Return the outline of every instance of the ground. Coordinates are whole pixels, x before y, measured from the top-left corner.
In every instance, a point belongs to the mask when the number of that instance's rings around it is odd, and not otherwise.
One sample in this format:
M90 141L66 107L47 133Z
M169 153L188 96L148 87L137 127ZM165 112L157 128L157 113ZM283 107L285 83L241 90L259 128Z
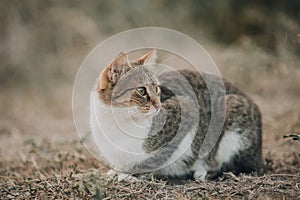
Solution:
M0 95L1 110L0 143L0 199L84 199L88 198L119 199L195 199L199 198L216 199L222 198L241 199L298 199L300 195L300 142L282 136L300 130L299 94L289 90L273 95L271 99L266 93L259 94L250 92L250 96L254 99L262 110L264 127L263 132L263 148L264 166L260 174L243 174L236 176L231 173L226 173L216 181L199 182L195 181L189 181L178 184L174 184L152 178L133 182L123 182L119 183L114 179L109 179L103 174L108 170L99 161L92 157L79 141L72 118L70 105L71 87L67 86L60 88L45 95L44 90L21 89L5 90ZM284 84L278 84L279 89ZM279 80L275 79L272 84Z
M176 0L150 1L119 1L115 0L107 1L57 1L46 0L42 1L0 1L0 199L180 199L256 199L300 199L300 142L282 136L300 133L300 56L300 48L299 1L280 1L270 4L270 1L251 1L247 2L229 1L223 4L216 0L208 1L183 1ZM92 156L81 144L74 125L72 114L72 88L78 67L91 50L98 44L114 34L133 28L145 26L163 27L174 29L190 36L199 42L208 52L216 63L223 76L249 95L259 106L263 115L263 157L264 165L260 173L235 175L229 173L225 174L217 180L204 182L190 181L178 184L173 184L152 178L132 183L128 182L117 183L115 179L109 180L103 175L108 169Z

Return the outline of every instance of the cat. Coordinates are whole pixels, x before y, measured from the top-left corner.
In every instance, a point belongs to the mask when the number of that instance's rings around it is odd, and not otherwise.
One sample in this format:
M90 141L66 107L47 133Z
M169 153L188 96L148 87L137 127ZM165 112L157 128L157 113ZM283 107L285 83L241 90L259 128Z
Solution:
M101 73L90 95L90 119L91 131L96 144L100 151L104 162L113 169L108 174L117 174L120 180L144 173L151 173L155 176L160 177L184 179L191 178L202 181L209 179L214 179L227 171L235 173L258 171L261 167L262 157L262 120L259 108L250 98L229 82L216 76L191 70L167 71L157 75L152 71L155 67L157 58L157 50L151 50L141 57L130 61L127 54L121 53ZM212 115L212 109L211 92L217 93L220 83L223 83L226 91L220 98L219 104L226 108L225 121L220 136L216 140L216 144L212 145L208 154L201 156L200 151L210 124ZM183 77L191 87L196 101L192 100L187 88L175 77ZM209 80L215 91L209 91L208 86L205 80Z

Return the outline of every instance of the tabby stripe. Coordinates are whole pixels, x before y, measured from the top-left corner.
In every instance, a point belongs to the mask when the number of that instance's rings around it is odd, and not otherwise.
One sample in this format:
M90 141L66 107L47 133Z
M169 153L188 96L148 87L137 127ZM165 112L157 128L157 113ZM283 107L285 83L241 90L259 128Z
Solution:
M136 88L130 88L128 89L127 89L120 94L116 96L112 96L112 99L114 99L118 98L128 92L135 89Z

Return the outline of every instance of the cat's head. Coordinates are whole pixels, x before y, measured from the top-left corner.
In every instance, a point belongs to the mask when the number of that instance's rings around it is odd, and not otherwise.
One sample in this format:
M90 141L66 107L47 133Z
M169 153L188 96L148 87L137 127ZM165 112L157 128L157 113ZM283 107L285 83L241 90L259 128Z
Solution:
M124 53L119 54L116 59L112 62L104 69L99 78L97 85L97 92L99 93L99 97L103 100L105 104L111 105L117 107L136 107L140 113L144 113L146 114L152 112L158 112L161 106L160 97L160 90L157 79L149 69L149 65L154 65L157 57L156 50L152 50L147 53L141 57L136 59L132 61L129 61L127 55Z

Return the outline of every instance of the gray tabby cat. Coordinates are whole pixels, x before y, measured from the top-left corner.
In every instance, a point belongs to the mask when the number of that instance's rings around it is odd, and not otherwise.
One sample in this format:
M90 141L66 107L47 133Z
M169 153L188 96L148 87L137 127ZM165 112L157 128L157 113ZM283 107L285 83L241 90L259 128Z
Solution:
M108 174L119 174L119 180L130 178L132 174L139 174L150 172L159 177L176 178L192 177L198 180L212 179L226 171L231 171L235 173L256 171L260 169L262 158L262 129L261 114L256 104L247 96L227 81L207 74L186 70L165 72L156 77L151 70L157 58L156 51L152 50L140 58L129 62L126 54L122 53L110 64L102 72L95 87L91 93L90 102L90 115L91 129L95 142L101 153L103 161L113 169ZM210 125L214 106L226 109L225 121L220 136L216 139L216 143L211 143L209 154L202 154L201 149ZM176 77L183 77L192 89L188 90L186 86ZM212 105L212 92L218 97L216 105ZM206 80L213 86L213 91L209 91ZM225 86L226 94L221 92L221 83ZM214 112L219 112L217 108Z

